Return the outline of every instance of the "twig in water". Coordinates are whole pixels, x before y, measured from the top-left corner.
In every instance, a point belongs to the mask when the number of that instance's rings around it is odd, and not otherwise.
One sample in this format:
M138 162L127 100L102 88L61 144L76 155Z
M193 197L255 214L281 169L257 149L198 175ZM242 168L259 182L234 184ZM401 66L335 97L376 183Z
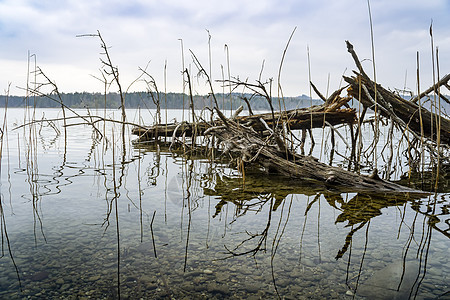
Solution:
M150 225L151 232L152 238L153 247L154 251L155 258L157 258L157 254L156 249L154 236L153 229L153 222L155 217L156 211L156 209L153 214L152 219Z

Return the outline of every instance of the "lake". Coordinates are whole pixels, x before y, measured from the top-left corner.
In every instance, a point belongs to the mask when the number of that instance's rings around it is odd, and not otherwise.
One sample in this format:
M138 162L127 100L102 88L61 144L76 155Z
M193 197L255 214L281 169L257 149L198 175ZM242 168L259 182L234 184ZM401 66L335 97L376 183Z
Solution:
M121 136L121 125L97 122L97 132L78 118L69 120L66 139L62 121L53 119L63 117L58 109L8 109L1 150L1 221L0 298L7 299L345 299L450 299L450 227L449 219L450 193L444 192L419 195L336 193L313 185L249 170L243 179L238 172L219 160L212 160L185 149L185 153L169 151L166 145L135 145L128 126L125 136ZM155 111L131 110L127 111L128 122L152 124ZM89 114L120 120L120 110L80 110L74 111L89 120ZM173 110L163 114L163 120L188 119L181 111ZM313 131L319 144L323 133L321 129ZM1 108L0 117L3 125L5 109ZM322 156L317 145L313 156ZM43 121L20 127L31 120Z

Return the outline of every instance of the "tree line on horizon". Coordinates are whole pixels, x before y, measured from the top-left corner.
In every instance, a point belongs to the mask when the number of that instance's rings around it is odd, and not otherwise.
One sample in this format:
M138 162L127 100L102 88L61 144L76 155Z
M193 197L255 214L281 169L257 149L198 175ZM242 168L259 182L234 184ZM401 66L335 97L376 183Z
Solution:
M125 108L137 108L156 109L158 101L161 109L181 109L190 107L190 95L181 93L133 92L125 94ZM83 92L77 92L73 93L63 93L59 94L64 105L71 108L87 108L92 109L105 108L116 109L120 107L120 94L112 92L107 94ZM220 109L235 109L242 105L244 109L248 109L246 100L249 102L253 110L268 110L270 107L266 99L262 97L238 93L227 94L217 93L215 96ZM0 107L5 107L8 99L7 108L35 107L40 108L59 108L61 105L58 95L53 95L25 97L21 96L10 96L0 95ZM284 97L283 99L275 98L272 99L274 108L279 109L292 109L305 107L320 104L324 101L317 99L312 99L305 95L295 97ZM214 106L214 100L212 95L192 95L195 110Z

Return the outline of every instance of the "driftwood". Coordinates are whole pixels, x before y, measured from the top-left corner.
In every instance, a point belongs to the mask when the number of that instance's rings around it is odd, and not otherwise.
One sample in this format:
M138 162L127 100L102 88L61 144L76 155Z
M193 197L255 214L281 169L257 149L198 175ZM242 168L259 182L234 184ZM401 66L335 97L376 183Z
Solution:
M233 119L237 122L251 127L264 135L268 135L267 126L271 129L285 127L289 130L295 130L317 128L321 128L325 126L333 126L343 124L353 124L356 119L356 113L354 109L346 108L340 108L352 98L341 98L338 93L334 93L324 104L305 108L296 109L280 112L259 114L247 116L235 116ZM161 124L145 127L136 127L132 129L132 134L138 135L141 141L147 141L156 139L162 137L198 136L203 136L206 130L211 127L223 125L222 119L219 119L212 122L208 122L202 121L194 123L183 122L181 123ZM263 119L264 123L259 120Z
M360 72L352 77L344 77L345 81L350 84L348 91L349 95L357 99L366 107L370 108L377 105L379 113L385 117L390 118L404 130L409 129L417 138L422 136L437 143L438 124L440 119L440 143L450 145L450 120L431 112L412 101L408 101L393 93L387 90L380 85L373 82L364 71L352 45L347 40L347 45L348 51L352 56ZM445 86L450 79L449 74L438 83ZM427 90L429 92L436 90L437 86L434 86ZM423 92L421 98L427 95Z
M205 130L209 128L215 124L213 123L205 122L201 122L191 123L184 121L185 122L178 123L158 124L150 126L144 127L134 127L132 130L132 134L139 136L139 141L150 141L158 139L158 137L172 137L191 136L195 134L197 136L202 136Z
M306 156L291 152L286 146L276 131L272 131L271 137L265 138L261 138L253 128L242 125L233 120L227 118L218 110L216 111L223 122L224 126L213 127L207 130L204 134L211 134L218 138L220 142L224 144L225 153L229 153L238 158L244 163L260 164L266 171L278 173L293 179L298 179L304 181L311 181L311 184L319 183L324 184L329 189L343 191L386 192L418 192L418 191L393 183L380 179L375 171L371 176L361 175L322 163L312 156Z

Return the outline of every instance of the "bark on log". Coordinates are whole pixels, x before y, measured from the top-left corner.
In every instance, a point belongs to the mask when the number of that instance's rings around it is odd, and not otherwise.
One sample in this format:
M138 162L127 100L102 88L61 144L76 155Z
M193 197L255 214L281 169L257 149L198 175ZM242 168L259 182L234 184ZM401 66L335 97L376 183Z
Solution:
M188 136L192 136L196 130L196 136L202 136L205 130L216 124L212 123L204 122L191 123L187 122L178 123L158 124L152 126L144 127L136 127L132 128L132 134L139 136L139 141L148 141L155 140L159 137L180 137L184 135Z

